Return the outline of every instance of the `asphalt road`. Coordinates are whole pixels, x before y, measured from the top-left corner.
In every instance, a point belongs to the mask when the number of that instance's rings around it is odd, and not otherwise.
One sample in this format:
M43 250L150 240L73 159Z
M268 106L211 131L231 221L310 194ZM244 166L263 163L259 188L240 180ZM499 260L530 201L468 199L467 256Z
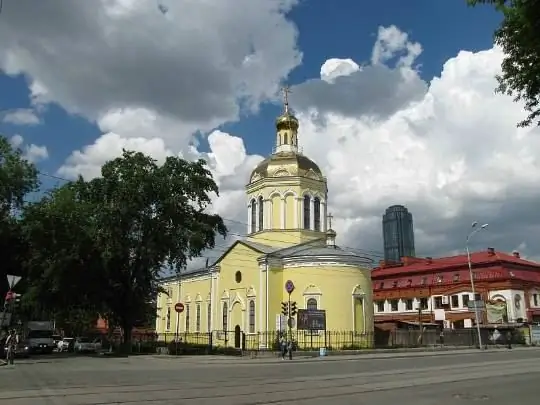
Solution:
M232 405L256 404L365 405L472 405L480 402L515 403L536 403L540 394L540 349L524 349L487 352L432 354L405 354L395 358L393 354L319 359L296 359L291 362L278 359L174 358L161 356L144 356L121 359L115 358L82 358L46 359L21 361L13 366L0 367L0 404L19 405L40 404L69 405L143 404L162 405L169 404L196 405L209 404Z

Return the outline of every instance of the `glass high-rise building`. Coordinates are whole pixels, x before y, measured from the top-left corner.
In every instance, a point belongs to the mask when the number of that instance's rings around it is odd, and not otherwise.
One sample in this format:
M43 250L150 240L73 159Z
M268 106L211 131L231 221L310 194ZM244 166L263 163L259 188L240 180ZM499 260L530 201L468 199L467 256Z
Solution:
M384 257L386 262L399 262L402 256L415 256L413 221L412 215L407 208L401 205L395 205L388 208L383 216Z

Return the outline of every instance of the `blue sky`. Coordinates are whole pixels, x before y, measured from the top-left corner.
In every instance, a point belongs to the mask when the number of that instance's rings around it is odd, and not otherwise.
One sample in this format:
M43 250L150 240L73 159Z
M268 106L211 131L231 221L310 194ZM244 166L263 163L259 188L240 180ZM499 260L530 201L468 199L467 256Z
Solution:
M99 166L125 148L140 150L159 159L171 153L207 159L221 190L213 205L225 218L242 223L246 218L243 188L255 164L272 151L275 130L272 122L280 110L278 88L285 83L293 87L292 106L300 120L300 141L305 153L319 165L329 180L329 205L335 216L335 227L346 246L359 246L368 250L381 250L381 216L388 205L406 204L413 213L418 254L434 256L462 251L463 235L472 221L489 222L491 230L478 246L489 244L507 250L517 249L532 257L540 257L535 235L540 232L535 181L540 181L540 144L537 129L517 130L515 124L523 118L523 106L493 92L504 53L493 45L493 33L501 18L490 6L467 8L466 1L392 0L381 2L294 0L252 0L185 2L178 0L146 0L98 2L5 0L0 22L0 134L23 136L25 149L33 144L47 147L48 159L41 153L36 163L42 171L60 176L99 175ZM42 121L36 125L15 125L5 122L9 113L24 108L33 109ZM43 190L60 181L43 177ZM388 57L374 58L376 48ZM166 4L167 13L159 12L158 4ZM241 235L246 229L233 230Z
M439 74L444 62L461 50L481 50L492 46L493 31L498 24L499 16L489 7L468 8L463 1L436 2L428 0L419 0L412 2L393 0L382 2L360 2L353 0L337 0L333 2L304 1L288 15L299 29L299 47L303 54L302 64L292 71L286 82L292 85L318 76L321 64L328 58L351 58L359 63L369 61L371 50L378 26L395 25L412 36L423 45L425 50L419 59L421 75L426 81ZM101 133L95 124L77 115L70 115L58 105L50 104L41 115L44 124L36 126L12 125L0 122L0 133L8 135L21 134L27 142L47 146L50 158L39 163L39 167L45 172L54 173L71 152L92 143ZM272 147L272 127L268 125L279 111L280 107L267 103L262 105L259 114L245 114L240 121L226 124L221 127L226 131L241 134L248 150L254 153L266 155ZM22 108L30 108L28 83L24 75L10 76L0 73L0 112ZM203 151L206 144L204 136L201 140Z

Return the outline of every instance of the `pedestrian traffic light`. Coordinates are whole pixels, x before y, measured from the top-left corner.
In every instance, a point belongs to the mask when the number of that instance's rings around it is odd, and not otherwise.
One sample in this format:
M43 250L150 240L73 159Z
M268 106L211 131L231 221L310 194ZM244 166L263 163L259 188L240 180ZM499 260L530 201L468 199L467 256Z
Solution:
M289 302L282 302L281 304L282 310L282 314L286 316L287 316L289 312L288 303Z
M295 316L297 312L297 305L295 301L294 301L292 302L291 303L291 309L290 314L291 316Z

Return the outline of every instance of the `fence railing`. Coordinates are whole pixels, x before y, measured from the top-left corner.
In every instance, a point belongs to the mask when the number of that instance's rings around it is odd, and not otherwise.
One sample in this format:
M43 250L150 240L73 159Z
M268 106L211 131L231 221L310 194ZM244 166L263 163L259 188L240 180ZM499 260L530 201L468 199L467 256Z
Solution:
M477 332L475 328L444 330L442 334L440 330L429 330L401 329L388 331L380 330L370 333L359 333L352 331L322 331L318 332L300 331L292 331L293 348L297 351L317 351L323 347L330 351L337 351L392 348L410 348L443 345L449 347L474 347L478 346L477 337ZM190 354L225 352L230 351L234 353L240 349L250 351L278 351L281 332L273 331L248 334L236 331L214 331L209 333L169 333L137 334L133 339L134 351L145 352L153 352L160 351ZM523 344L527 339L525 330L515 329L509 332L482 329L482 345L506 345L509 341L513 344Z

